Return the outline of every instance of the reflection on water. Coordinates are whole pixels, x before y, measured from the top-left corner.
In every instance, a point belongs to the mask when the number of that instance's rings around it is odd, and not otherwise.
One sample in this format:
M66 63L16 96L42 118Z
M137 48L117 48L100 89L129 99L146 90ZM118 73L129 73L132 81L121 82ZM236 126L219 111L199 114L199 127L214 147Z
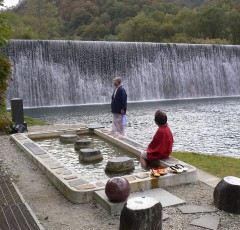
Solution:
M135 173L143 171L140 166L139 162L136 157L119 148L114 145L99 138L94 135L80 135L80 139L85 139L92 140L94 144L94 148L101 150L104 160L92 163L79 163L78 152L74 150L74 143L68 144L60 142L59 138L48 139L44 140L40 140L34 141L37 143L43 148L48 151L50 155L57 159L68 168L78 173L84 179L89 182L97 181L102 179L106 179L110 177L126 175L131 173L122 173L114 174L114 173L106 175L104 170L108 160L114 158L124 156L131 156L134 160L135 170L131 172L132 173Z
M151 140L157 128L154 122L154 114L157 109L161 109L167 113L168 117L168 123L172 130L174 137L174 142L173 151L180 151L199 152L205 154L215 154L240 158L240 97L232 98L218 98L206 99L184 100L163 101L139 103L128 103L126 135L140 143L148 144ZM66 107L50 108L26 109L24 114L42 119L49 123L61 124L94 123L100 123L110 128L111 126L112 116L110 112L110 105L87 105L83 106Z

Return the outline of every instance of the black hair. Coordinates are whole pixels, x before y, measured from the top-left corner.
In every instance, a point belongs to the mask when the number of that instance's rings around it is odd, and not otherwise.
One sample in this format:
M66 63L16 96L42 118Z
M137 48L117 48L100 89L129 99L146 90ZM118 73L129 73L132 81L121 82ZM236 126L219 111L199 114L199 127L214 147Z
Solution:
M155 120L156 124L160 126L161 125L165 125L167 122L167 115L163 112L159 110L158 109L155 113Z

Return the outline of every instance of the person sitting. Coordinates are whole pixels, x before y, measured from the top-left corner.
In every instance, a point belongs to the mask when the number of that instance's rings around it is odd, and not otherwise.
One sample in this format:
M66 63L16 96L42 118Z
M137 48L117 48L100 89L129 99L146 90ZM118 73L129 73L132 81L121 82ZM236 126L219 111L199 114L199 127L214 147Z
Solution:
M149 165L148 164L154 161L166 158L170 157L169 156L172 152L173 140L173 136L171 131L167 123L167 115L163 112L159 110L155 112L155 122L157 125L159 127L152 140L145 151L142 151L141 155L140 156L140 162L142 167L145 168Z

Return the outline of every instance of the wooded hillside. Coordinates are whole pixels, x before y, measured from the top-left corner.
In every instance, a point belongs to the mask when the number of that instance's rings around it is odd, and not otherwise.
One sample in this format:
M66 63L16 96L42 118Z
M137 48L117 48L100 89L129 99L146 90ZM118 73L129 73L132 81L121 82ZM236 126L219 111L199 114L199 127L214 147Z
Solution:
M16 8L9 10L9 20L13 30L13 38L20 39L60 39L93 40L131 41L201 43L240 44L240 0L179 0L181 1L173 0L104 0L25 0Z

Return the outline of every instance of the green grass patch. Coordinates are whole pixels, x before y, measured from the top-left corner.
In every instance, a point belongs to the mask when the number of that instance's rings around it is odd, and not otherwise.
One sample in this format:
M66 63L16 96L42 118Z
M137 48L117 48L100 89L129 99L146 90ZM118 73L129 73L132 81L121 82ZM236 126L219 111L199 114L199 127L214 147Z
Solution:
M190 164L200 169L216 176L220 178L222 178L226 176L233 176L240 177L240 159L229 157L217 156L211 155L207 155L195 153L185 152L174 152L170 155L173 156L173 157Z
M39 119L33 118L26 116L24 116L24 120L27 124L29 126L41 126L46 125L48 124L44 121Z
M11 113L9 112L4 111L3 113L1 110L0 117L0 133L3 134L10 134L12 130L13 125ZM40 126L47 125L47 123L39 119L33 118L26 116L24 116L24 120L27 124L29 126Z

